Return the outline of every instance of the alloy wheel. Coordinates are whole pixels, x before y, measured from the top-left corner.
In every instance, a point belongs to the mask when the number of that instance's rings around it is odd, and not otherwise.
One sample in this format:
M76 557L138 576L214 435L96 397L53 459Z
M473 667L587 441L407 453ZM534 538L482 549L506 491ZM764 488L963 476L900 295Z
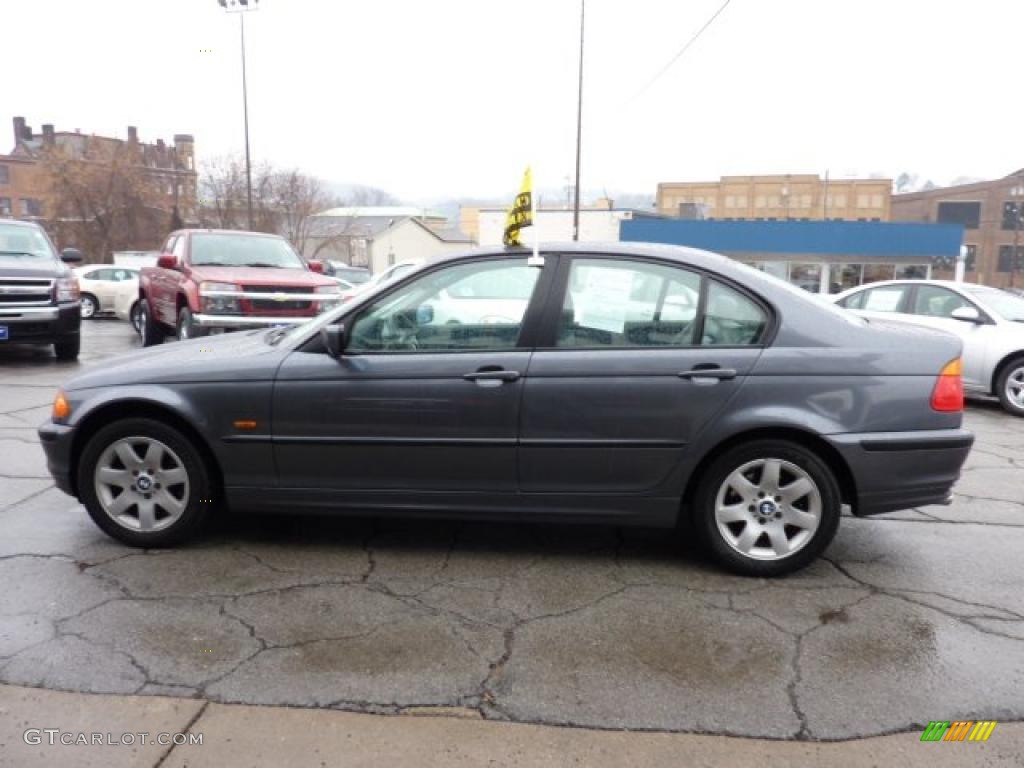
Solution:
M1006 379L1005 386L1005 394L1007 399L1018 408L1024 409L1024 365L1016 368L1009 373Z
M164 443L150 437L138 436L118 439L105 449L96 464L94 479L96 496L105 514L118 525L134 531L147 532L160 531L174 524L182 515L188 506L190 486L188 473L180 457Z
M82 296L80 299L80 305L81 317L84 319L91 319L96 313L96 305L93 299L89 296Z
M733 549L748 558L765 561L780 560L791 556L809 543L822 522L822 494L810 474L794 463L776 458L763 458L744 463L728 475L717 492L715 504L715 522L724 541Z

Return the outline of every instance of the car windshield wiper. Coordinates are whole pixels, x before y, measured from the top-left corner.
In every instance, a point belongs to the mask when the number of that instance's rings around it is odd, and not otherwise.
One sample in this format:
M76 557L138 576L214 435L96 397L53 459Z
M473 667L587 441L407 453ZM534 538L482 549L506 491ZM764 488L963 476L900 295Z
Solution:
M32 257L43 256L43 254L39 254L34 252L14 251L6 250L0 250L0 255L27 256Z
M271 329L265 337L265 340L268 345L276 345L280 340L290 329L290 327L286 326Z
M281 268L280 265L256 262L252 263L247 263L240 265L245 267L264 268Z

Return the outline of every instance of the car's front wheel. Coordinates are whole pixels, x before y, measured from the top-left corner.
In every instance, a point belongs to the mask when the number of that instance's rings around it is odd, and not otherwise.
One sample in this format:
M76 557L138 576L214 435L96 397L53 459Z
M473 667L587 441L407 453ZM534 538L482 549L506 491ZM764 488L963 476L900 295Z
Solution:
M164 341L164 331L152 316L148 301L142 298L140 313L140 334L143 346L148 347L160 344Z
M997 394L1004 409L1015 416L1024 417L1024 357L1019 357L1003 367L998 377L997 386Z
M106 533L128 545L142 547L166 547L180 543L194 535L208 516L212 502L212 488L210 476L201 455L191 441L177 430L159 421L142 418L134 418L115 422L101 429L86 444L79 463L77 480L80 497L92 519Z
M142 301L136 301L132 306L129 313L129 320L136 333L141 334L142 324Z
M207 329L197 325L189 307L185 306L180 309L177 320L177 339L184 340L201 337L207 335Z
M714 461L704 474L694 498L694 521L702 539L713 557L726 568L742 575L768 577L786 574L804 567L818 557L834 537L839 523L841 500L837 482L831 469L814 454L799 444L781 440L758 440L728 450Z

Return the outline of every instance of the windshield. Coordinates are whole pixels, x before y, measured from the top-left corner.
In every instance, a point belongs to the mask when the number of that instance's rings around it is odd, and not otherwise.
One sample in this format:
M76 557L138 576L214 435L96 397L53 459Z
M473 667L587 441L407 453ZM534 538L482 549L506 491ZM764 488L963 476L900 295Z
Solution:
M55 258L55 254L46 236L39 230L34 227L19 226L0 222L0 260L21 263L32 262L51 261Z
M976 296L989 308L1006 320L1024 323L1024 299L1002 290L981 286L965 287L967 291Z
M192 235L191 252L191 265L198 266L262 267L279 268L306 269L303 261L285 240L273 237L259 237L244 235L204 233Z

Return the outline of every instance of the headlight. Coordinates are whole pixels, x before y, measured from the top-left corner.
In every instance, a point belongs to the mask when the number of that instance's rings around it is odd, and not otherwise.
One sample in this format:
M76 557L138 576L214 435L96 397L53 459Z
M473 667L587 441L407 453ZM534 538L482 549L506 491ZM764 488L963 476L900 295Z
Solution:
M65 303L77 301L80 295L79 284L77 277L66 277L58 278L55 285L56 293L56 298L58 303Z
M203 312L214 314L235 314L240 313L239 299L221 296L208 296L207 293L218 292L240 292L240 287L234 284L218 282L201 282L199 288L201 308Z
M319 311L322 312L334 308L340 303L341 297L341 285L332 285L330 286L319 286L315 288L315 293L320 294L330 294L338 300L319 301Z

